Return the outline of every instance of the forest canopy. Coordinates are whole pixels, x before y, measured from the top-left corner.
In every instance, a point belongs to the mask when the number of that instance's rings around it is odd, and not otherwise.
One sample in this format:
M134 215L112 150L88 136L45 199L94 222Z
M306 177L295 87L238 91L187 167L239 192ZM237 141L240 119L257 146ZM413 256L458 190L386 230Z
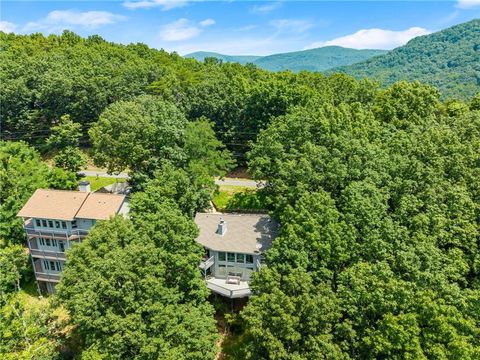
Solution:
M214 359L218 350L214 311L197 265L204 253L195 241L198 232L191 217L207 207L214 187L213 176L223 176L234 164L232 152L256 180L263 181L262 198L282 227L270 250L265 254L267 266L253 276L250 301L237 318L238 359L480 359L480 95L464 100L444 100L436 88L417 82L397 82L383 89L374 80L358 80L343 74L324 75L317 73L269 73L250 65L224 64L212 58L201 63L138 44L125 46L109 43L95 35L84 39L68 31L59 36L0 34L0 97L3 140L0 144L0 276L0 354L8 358L31 358L31 352L43 348L42 359L57 359L69 345L85 358L165 358ZM75 188L75 172L83 164L78 146L88 147L96 163L112 172L128 171L133 188L129 219L118 217L97 223L86 240L69 251L58 293L39 310L22 300L22 288L29 276L27 257L20 247L23 237L20 220L14 216L37 187ZM66 169L50 168L40 157L48 150L56 154L55 164ZM67 325L71 332L58 330L59 312ZM67 343L66 332L77 337L75 347ZM27 330L33 335L24 341Z

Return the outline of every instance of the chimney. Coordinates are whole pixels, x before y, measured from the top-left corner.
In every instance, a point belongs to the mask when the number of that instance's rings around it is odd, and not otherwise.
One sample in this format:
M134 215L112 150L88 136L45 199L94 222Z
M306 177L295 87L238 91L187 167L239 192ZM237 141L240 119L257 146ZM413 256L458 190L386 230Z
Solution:
M226 233L227 229L227 225L225 221L221 218L219 224L218 223L217 234L223 235L222 236Z
M87 192L87 193L91 192L90 186L90 182L88 181L80 181L79 184L79 191L82 192Z

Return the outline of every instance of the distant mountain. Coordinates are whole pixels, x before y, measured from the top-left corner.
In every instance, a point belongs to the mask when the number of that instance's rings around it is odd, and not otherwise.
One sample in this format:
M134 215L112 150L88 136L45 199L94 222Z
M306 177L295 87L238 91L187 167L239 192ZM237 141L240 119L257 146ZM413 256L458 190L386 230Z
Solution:
M249 62L254 64L261 68L272 71L290 70L296 72L303 70L314 71L324 71L334 67L351 64L368 59L374 56L386 53L386 50L359 50L351 49L335 46L329 46L308 50L276 54L262 57L260 56L232 56L209 52L196 52L184 56L202 61L207 57L215 57L226 62L237 62L244 64Z
M405 45L380 56L349 66L329 70L329 73L338 72L343 72L359 78L367 77L381 81L385 86L402 79L411 81L416 80L433 85L439 89L444 97L468 98L480 92L480 18L461 24L432 34L414 38Z
M324 71L334 67L353 64L357 62L365 60L375 56L385 54L387 50L360 50L345 48L337 46L327 46L324 47L301 51L277 54L263 57L256 60L254 64L261 68L272 71L290 70L296 72L303 70L314 71Z
M208 52L200 51L198 52L191 53L184 56L186 58L193 58L199 61L203 62L205 58L209 57L213 57L221 60L224 62L237 62L241 64L252 63L256 60L260 58L260 56L250 56L246 55L242 56L235 56L225 55L213 52Z

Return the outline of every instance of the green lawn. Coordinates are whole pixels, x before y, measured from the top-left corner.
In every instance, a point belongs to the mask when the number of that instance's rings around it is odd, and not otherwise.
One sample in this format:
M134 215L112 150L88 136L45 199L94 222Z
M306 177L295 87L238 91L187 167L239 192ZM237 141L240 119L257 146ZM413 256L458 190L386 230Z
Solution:
M127 180L125 179L120 179L108 177L85 176L84 176L79 180L86 180L90 182L91 190L91 191L95 191L105 186L107 186L113 184L117 182L124 182Z
M225 186L220 186L219 190L214 196L212 201L218 211L232 210L265 210L266 208L264 197L254 189L240 186L223 185Z

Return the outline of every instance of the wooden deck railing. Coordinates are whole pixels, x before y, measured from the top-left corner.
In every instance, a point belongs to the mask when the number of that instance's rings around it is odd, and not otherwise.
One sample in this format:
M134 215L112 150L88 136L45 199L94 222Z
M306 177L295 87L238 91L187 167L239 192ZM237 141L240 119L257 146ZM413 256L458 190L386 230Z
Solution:
M200 261L200 263L199 267L204 271L208 270L212 265L213 267L214 261L214 256L211 257L205 260Z

